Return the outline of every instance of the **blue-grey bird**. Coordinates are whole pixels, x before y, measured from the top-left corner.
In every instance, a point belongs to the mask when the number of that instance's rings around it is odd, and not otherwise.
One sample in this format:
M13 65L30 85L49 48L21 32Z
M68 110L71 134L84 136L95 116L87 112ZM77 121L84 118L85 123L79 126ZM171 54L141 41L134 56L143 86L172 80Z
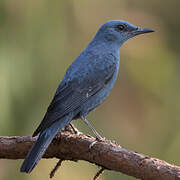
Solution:
M137 27L125 21L117 20L112 20L102 25L96 34L94 38L82 52L68 68L64 77L56 91L53 99L47 110L47 111L42 121L34 133L33 136L39 135L37 141L30 150L25 159L20 170L23 172L30 173L37 164L53 139L58 132L59 132L74 119L81 118L91 129L97 138L98 139L102 138L95 130L89 122L87 121L86 116L99 105L104 101L114 86L118 73L120 61L119 50L123 43L128 40L128 39L140 34L153 32L154 30Z

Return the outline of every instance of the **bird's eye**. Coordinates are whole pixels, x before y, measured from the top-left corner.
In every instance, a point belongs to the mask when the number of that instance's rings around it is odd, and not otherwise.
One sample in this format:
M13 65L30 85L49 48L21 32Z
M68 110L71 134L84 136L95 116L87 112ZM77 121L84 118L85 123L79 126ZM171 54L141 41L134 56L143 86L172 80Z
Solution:
M120 31L123 31L125 28L125 26L121 24L119 25L117 25L117 29Z

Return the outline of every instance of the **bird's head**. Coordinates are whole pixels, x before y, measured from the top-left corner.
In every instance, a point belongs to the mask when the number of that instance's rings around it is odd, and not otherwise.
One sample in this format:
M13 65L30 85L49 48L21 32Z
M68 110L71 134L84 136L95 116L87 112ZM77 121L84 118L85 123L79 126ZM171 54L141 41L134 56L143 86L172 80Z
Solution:
M125 21L119 20L111 20L113 21L109 21L102 25L98 32L97 33L96 37L99 39L103 40L101 41L106 41L115 44L120 47L124 42L130 38L131 38L137 35L147 33L154 32L154 30L145 28L141 28L131 24Z

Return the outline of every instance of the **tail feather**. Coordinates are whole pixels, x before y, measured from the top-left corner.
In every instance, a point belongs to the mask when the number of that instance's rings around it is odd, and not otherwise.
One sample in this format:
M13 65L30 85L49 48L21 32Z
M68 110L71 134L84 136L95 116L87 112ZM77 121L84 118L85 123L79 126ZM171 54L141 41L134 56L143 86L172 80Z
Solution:
M71 122L72 118L73 117L66 116L51 125L50 127L46 129L42 132L40 134L36 142L31 149L27 155L21 167L20 171L23 172L30 173L37 164L45 152L51 142L57 133L61 131L61 129Z

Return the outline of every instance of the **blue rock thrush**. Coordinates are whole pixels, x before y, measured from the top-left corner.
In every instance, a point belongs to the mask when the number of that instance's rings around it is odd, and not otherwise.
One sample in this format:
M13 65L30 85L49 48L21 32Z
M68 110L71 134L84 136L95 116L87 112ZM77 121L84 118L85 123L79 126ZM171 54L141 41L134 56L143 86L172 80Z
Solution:
M98 140L102 138L95 130L90 123L86 120L86 116L94 109L104 101L114 86L118 73L120 61L119 50L123 43L128 40L128 39L140 34L153 32L153 30L138 27L124 21L118 20L112 20L102 25L92 41L88 45L85 49L70 66L67 70L65 76L57 89L53 99L42 121L34 133L33 136L39 135L37 141L33 146L27 155L21 167L21 172L30 173L37 164L43 155L45 151L57 133L59 132L74 119L81 118L91 129Z

